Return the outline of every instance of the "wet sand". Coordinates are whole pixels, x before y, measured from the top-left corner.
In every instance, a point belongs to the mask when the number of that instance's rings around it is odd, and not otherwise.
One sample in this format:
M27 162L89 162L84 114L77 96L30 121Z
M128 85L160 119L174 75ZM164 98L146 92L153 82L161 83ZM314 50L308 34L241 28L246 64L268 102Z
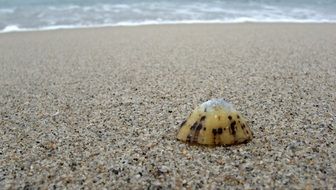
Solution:
M270 188L313 189L336 189L336 24L218 24L196 25L174 25L98 28L0 34L0 187L7 189L25 188L76 189L82 187L86 189L156 189L160 188L169 189L220 189L232 187L240 189ZM249 143L235 146L223 147L190 146L176 140L178 126L197 105L211 98L224 98L232 103L248 120L255 137Z

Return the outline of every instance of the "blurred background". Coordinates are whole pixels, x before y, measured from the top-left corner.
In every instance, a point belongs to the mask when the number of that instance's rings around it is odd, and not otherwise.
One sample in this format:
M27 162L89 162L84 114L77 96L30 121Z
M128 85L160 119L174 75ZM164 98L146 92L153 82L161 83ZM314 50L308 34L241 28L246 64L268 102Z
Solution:
M127 0L19 0L0 0L0 31L4 32L30 30L39 30L65 28L129 25L160 24L189 23L226 23L249 22L336 22L336 0L270 0L228 0L206 1L182 0L149 0L145 1Z

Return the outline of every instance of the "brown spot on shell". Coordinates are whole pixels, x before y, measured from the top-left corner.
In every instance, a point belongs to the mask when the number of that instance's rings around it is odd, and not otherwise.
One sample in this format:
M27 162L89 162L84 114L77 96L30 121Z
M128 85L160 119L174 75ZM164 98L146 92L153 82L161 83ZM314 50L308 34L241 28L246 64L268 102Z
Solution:
M213 129L212 131L213 135L217 135L217 129Z
M185 120L180 124L180 128L188 121L186 120Z
M191 135L189 133L186 140L187 142L191 142Z
M195 122L191 127L190 129L193 130L195 130L198 124L198 122Z
M236 133L236 121L233 121L230 126L232 136L233 135L237 134Z
M196 129L196 131L198 131L202 129L202 123L199 123L199 124Z

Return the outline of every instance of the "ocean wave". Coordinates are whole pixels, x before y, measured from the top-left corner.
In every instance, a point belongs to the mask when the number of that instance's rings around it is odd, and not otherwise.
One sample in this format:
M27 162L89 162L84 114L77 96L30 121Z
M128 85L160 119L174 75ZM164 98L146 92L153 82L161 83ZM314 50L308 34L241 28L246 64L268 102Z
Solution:
M62 4L44 4L33 6L24 6L0 7L0 32L43 30L93 27L116 26L129 26L142 25L165 24L213 23L231 23L254 22L274 22L315 23L336 22L336 11L326 5L320 6L316 4L302 6L284 5L280 5L276 3L260 3L256 1L249 1L249 3L244 3L241 1L217 1L205 3L205 2L190 2L186 0L181 2L165 1L158 1L119 3L114 4L110 3L76 4L72 3Z

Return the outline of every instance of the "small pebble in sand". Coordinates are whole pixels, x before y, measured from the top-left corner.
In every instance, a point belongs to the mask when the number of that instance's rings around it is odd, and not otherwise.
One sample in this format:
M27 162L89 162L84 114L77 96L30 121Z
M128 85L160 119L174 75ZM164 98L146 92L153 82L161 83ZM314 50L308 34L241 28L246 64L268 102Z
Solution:
M246 142L252 139L253 135L251 129L248 127L246 119L238 112L234 109L232 104L222 99L213 99L203 103L197 107L191 114L181 125L178 133L177 138L182 141L194 144L215 145L230 145L242 143Z

